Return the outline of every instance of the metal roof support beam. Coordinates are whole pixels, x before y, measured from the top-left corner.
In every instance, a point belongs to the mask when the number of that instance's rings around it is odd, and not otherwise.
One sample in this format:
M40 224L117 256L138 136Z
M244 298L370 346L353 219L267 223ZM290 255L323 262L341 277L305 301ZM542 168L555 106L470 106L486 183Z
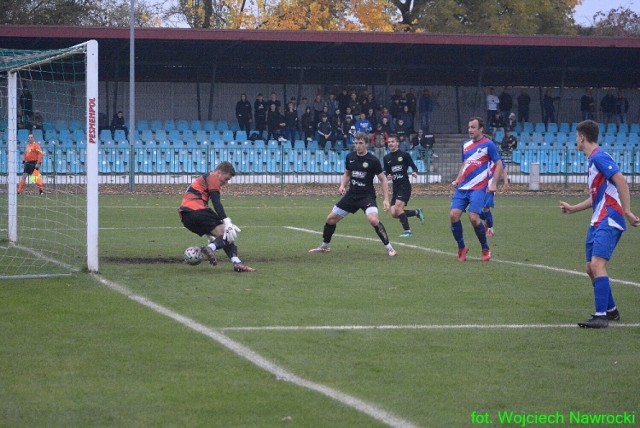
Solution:
M212 65L211 76L208 107L207 120L212 120L213 114L214 92L215 85L216 79L217 67L217 63L213 61Z

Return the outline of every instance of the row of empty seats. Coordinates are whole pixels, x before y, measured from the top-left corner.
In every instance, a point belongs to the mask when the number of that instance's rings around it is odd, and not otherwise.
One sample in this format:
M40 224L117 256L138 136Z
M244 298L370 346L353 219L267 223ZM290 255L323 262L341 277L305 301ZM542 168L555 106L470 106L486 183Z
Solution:
M567 133L560 132L556 133L548 132L535 132L530 133L523 132L519 133L515 132L512 133L518 140L519 145L524 145L528 147L541 147L548 146L552 147L556 146L561 147L575 144L576 139L576 135L575 131ZM640 141L638 133L625 133L619 132L615 134L606 133L599 136L599 145L605 148L615 148L636 147L640 146ZM504 137L504 132L500 131L495 132L494 139L497 143L501 143Z
M511 161L520 166L520 172L528 174L533 163L539 164L539 172L542 174L582 174L586 173L587 159L583 152L575 150L560 150L518 149L513 151L511 157ZM613 159L619 166L622 172L626 174L640 174L640 150L633 151L627 150L614 150L609 152Z
M559 132L564 133L575 132L578 122L569 123L563 122L559 124L551 122L545 125L543 122L524 122L522 123L517 123L514 129L515 132L522 132L529 133L538 132L542 133L547 132L551 132L555 133ZM640 133L640 123L635 123L629 124L625 123L619 124L613 122L608 124L602 123L598 123L599 129L601 134L608 133L614 134L619 132L626 133Z
M321 150L295 149L256 149L248 151L241 149L232 150L224 149L199 150L177 149L134 149L132 158L130 148L113 148L99 151L98 162L99 174L128 173L132 164L134 173L157 174L205 173L209 171L222 161L230 161L239 173L328 173L332 174L344 172L344 163L345 153ZM42 173L75 174L87 172L84 157L79 155L79 151L74 149L70 150L58 149L53 153L44 157L42 168ZM7 173L7 152L0 152L0 173ZM426 165L421 159L415 159L416 165L421 173L426 171ZM21 160L15 169L19 174L22 170Z

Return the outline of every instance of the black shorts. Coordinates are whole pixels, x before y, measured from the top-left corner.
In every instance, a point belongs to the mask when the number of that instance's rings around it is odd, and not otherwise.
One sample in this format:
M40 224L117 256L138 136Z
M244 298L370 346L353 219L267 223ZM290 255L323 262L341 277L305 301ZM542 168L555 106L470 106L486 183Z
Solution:
M366 212L366 209L372 207L377 207L376 201L375 197L368 194L356 195L347 193L336 205L339 208L345 211L353 214L360 209Z
M37 162L35 161L31 161L33 162L25 162L24 164L24 168L23 172L30 175L33 174L33 173L36 168Z
M211 208L192 211L185 211L179 212L182 223L190 231L200 236L209 234L219 225L223 223Z
M411 189L411 184L401 184L399 185L393 185L393 191L392 198L390 202L391 206L395 204L396 200L402 200L407 206L411 196L412 187Z

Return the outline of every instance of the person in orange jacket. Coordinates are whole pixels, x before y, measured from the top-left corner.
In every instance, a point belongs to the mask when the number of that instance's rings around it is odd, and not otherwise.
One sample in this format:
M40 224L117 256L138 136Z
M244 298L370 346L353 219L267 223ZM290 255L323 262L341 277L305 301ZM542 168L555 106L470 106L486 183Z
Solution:
M44 194L43 182L42 177L39 171L43 158L43 152L39 143L34 138L33 134L28 134L28 140L23 158L23 165L24 169L18 186L17 193L20 194L23 190L27 177L33 175L40 194Z

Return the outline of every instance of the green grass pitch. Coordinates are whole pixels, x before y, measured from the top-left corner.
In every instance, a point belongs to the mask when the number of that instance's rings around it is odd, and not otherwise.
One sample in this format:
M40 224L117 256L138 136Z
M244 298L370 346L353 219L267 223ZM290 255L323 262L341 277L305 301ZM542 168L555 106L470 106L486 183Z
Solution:
M584 272L584 238L590 212L561 216L557 196L497 196L494 212L496 237L489 238L494 258L489 264L480 262L480 247L465 215L463 223L470 260L459 264L448 220L448 196L423 196L412 199L409 207L425 209L426 225L411 217L413 238L398 239L402 226L385 212L380 216L399 255L390 259L361 212L339 222L330 254L308 254L307 250L320 244L324 220L337 198L319 197L226 197L223 201L228 214L242 230L237 242L242 260L258 270L254 273L235 274L222 251L219 266L181 264L184 248L205 242L182 227L176 214L180 196L102 195L100 201L100 273L98 278L84 273L50 279L4 280L0 283L0 426L22 427L45 426L365 427L395 425L430 427L476 426L490 420L494 426L512 426L499 419L509 412L538 416L561 415L567 427L575 413L614 415L637 411L640 376L640 270L638 263L640 230L631 228L624 235L608 267L623 322L601 331L581 330L575 325L593 312L592 288ZM298 385L251 363L245 351L303 380L370 405L372 412ZM214 338L190 328L195 324L243 348L241 356ZM149 306L163 308L188 320L182 324ZM561 197L576 203L587 195ZM633 211L640 212L636 197Z

